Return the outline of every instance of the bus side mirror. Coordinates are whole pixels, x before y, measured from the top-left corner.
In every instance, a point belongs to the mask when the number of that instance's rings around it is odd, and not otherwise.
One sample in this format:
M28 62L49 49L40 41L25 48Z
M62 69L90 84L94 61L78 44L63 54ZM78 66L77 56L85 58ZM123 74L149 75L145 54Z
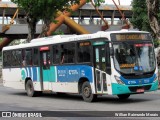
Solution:
M110 55L113 56L114 54L114 50L111 46L110 51Z

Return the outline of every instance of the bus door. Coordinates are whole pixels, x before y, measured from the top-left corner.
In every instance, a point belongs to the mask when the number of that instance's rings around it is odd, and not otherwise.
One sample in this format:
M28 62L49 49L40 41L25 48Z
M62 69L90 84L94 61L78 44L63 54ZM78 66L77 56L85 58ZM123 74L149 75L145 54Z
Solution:
M49 87L48 81L49 83L51 79L50 74L51 76L50 71L51 73L50 68L50 55L49 46L45 46L47 47L41 47L40 50L40 57L41 55L40 59L41 65L40 63L41 67L40 65L41 69L40 67L41 73L41 89L44 90L49 90L50 86Z
M107 77L108 75L106 73L107 66L106 65L106 54L105 45L97 45L99 46L94 46L94 63L95 71L95 75L96 89L97 93L107 93Z

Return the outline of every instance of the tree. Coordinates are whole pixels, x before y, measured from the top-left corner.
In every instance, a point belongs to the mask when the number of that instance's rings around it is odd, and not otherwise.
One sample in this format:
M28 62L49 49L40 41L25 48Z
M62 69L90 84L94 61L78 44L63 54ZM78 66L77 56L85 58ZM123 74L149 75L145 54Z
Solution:
M150 27L148 18L147 13L146 1L144 0L133 0L132 3L132 8L133 14L131 20L130 20L134 27L134 28L138 28L139 30L150 31L150 32L152 31Z
M2 38L0 38L0 43L2 40Z
M57 11L69 10L71 9L69 9L72 4L77 4L81 1L79 0L10 0L13 2L17 4L18 4L19 8L21 8L26 12L26 16L27 20L29 33L28 36L27 41L30 42L30 40L34 38L34 35L36 31L36 26L37 22L41 19L43 20L44 24L42 31L41 36L44 36L46 32L47 32L49 28L49 24L52 22L56 22L58 21L54 21L54 19L56 15ZM96 7L97 6L99 6L102 2L103 4L105 0L94 0ZM85 0L88 2L93 1L93 0Z
M160 23L160 12L159 8L160 4L160 0L133 0L132 3L132 7L133 15L131 20L130 20L134 27L139 29L140 30L149 31L155 39L158 40L160 37L160 30L159 32L160 28L160 25L157 23ZM156 42L158 41L154 41Z
M160 22L159 24L160 20L160 8L159 10L160 4L160 0L146 0L148 14L148 18L149 20L150 26L155 35L155 38L159 40L160 40Z
M42 28L44 28L44 29L49 26L50 22L53 21L57 11L62 11L60 10L68 9L71 5L72 4L79 3L79 0L10 0L15 3L26 12L26 16L28 25L28 29L29 31L27 40L28 42L35 37L34 36L34 35L36 31L36 25L37 23L41 18L44 22L44 26L47 26Z

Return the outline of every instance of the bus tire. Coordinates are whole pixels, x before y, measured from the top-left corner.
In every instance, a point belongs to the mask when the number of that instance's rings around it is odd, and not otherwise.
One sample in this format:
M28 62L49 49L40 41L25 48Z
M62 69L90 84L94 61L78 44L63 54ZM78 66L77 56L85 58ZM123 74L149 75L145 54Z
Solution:
M82 88L82 96L84 100L84 101L88 102L92 102L96 100L97 96L98 95L92 94L92 90L89 82L87 81L83 83Z
M60 92L56 92L57 96L62 96L66 95L66 93Z
M43 92L41 91L35 91L37 97L38 96L42 96Z
M31 97L35 97L36 96L36 92L34 90L33 82L30 80L28 80L26 84L26 91L28 96Z
M117 95L120 100L124 100L129 98L130 96L130 94L120 94L122 95Z

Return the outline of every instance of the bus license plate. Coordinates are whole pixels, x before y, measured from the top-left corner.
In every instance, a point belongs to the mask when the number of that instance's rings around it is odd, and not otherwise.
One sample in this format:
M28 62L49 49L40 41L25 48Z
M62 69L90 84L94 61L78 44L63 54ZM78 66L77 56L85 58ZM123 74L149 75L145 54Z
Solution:
M139 90L138 88L136 92L141 93L139 92L144 92L144 88L139 88Z

